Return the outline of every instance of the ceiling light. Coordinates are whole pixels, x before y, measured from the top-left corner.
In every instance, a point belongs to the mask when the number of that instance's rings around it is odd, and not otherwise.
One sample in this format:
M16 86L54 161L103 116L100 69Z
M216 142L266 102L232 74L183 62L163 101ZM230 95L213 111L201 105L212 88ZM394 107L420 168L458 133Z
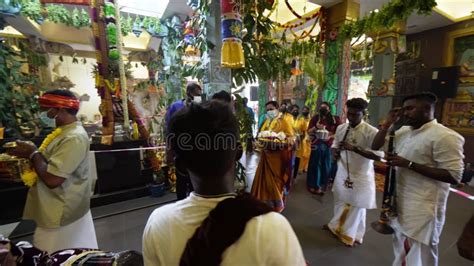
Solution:
M437 5L434 9L435 11L452 20L456 22L466 19L470 18L474 9L474 2L471 0L455 0L457 1L449 0L437 0Z
M161 18L168 5L169 0L161 0L158 5L156 0L119 0L118 3L120 7L121 12L123 12L146 16Z

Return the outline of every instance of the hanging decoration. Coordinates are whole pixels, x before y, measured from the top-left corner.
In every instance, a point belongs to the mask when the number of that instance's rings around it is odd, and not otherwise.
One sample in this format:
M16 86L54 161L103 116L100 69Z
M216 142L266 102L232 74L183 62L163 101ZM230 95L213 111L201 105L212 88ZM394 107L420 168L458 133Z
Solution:
M337 38L337 29L333 29L330 34L330 40L326 44L326 57L325 68L326 80L325 87L323 91L323 101L330 103L331 107L331 112L336 114L336 106L338 90L338 70L340 63L339 50L340 52L340 42L336 40Z
M95 0L91 0L90 7L90 12L92 20L92 29L95 46L95 55L97 62L97 70L95 74L95 83L98 93L101 98L101 102L99 109L102 115L102 126L103 124L101 142L104 144L112 144L114 129L114 119L113 108L110 89L109 91L106 86L105 80L107 80L108 74L108 56L106 52L107 46L104 36L106 35L106 31L103 25L103 19L100 10L103 7Z
M293 30L292 28L289 29L293 36L294 36L295 40L298 40L306 38L311 36L311 34L313 31L315 27L318 24L319 18L318 16L314 21L313 25L311 27L308 31L304 30L301 35L298 36Z
M133 24L132 32L134 33L136 37L139 37L143 31L142 26L141 27L142 23L142 22L139 16L137 16Z
M221 53L221 64L223 67L236 69L245 67L245 61L242 44L242 22L240 14L240 2L233 0L221 0L221 10L222 14L221 21L222 48Z
M117 29L115 16L116 8L114 3L113 0L106 0L104 4L104 9L106 24L106 28L108 47L108 56L109 60L114 60L112 61L118 60L120 55L119 52L117 48Z
M300 75L304 72L300 70L300 59L297 57L291 61L291 74L295 76Z
M184 55L182 59L185 64L193 65L197 63L201 59L200 57L200 53L196 46L195 45L196 41L195 30L194 30L192 21L190 18L185 24L183 35L184 35L184 42L186 46L185 48Z

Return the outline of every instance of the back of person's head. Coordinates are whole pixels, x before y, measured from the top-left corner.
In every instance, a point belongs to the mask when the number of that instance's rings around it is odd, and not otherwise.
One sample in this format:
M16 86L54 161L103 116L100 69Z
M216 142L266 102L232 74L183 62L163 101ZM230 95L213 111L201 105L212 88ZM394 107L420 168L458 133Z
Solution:
M352 108L357 110L364 111L368 106L368 102L365 100L361 98L352 98L346 102L346 106L349 108Z
M177 160L181 163L191 172L201 178L205 179L222 178L235 164L239 150L239 131L237 121L229 105L217 100L212 100L202 104L191 105L181 110L173 116L170 122L170 135L168 139L172 148L176 154Z
M61 89L53 89L55 90L50 90L46 91L43 95L56 95L61 96L72 99L73 100L79 100L77 96L72 91ZM68 112L66 113L68 113L75 116L78 112L79 111L78 109L66 108L61 108L64 109Z
M212 96L212 100L220 100L227 103L231 103L232 99L231 94L223 90L220 91L216 93Z
M247 105L248 101L248 98L247 97L243 97L243 104L246 105Z
M404 103L409 100L414 100L421 101L433 106L437 103L437 97L435 94L428 92L423 92L415 94L414 94L407 96L403 99L402 103Z
M188 84L187 85L186 90L186 94L188 95L193 94L197 91L195 90L201 90L201 86L199 84L192 82Z

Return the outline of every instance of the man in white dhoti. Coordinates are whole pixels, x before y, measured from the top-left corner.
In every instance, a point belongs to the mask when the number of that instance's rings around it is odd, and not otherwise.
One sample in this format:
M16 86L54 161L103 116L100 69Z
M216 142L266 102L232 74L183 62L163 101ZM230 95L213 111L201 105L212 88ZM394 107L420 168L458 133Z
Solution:
M365 233L366 213L366 209L371 209L376 208L375 197L375 185L373 160L380 159L382 153L369 151L373 140L378 130L362 120L365 110L369 104L361 98L355 98L348 101L346 104L348 108L347 115L349 122L341 125L336 129L335 140L332 146L334 158L337 162L337 171L333 187L334 198L335 204L333 217L325 229L328 229L342 241L347 246L353 246L355 242L361 244Z
M463 150L464 138L454 131L438 123L434 117L436 96L430 93L422 93L409 96L403 100L402 119L405 125L396 131L394 141L396 154L388 155L387 159L390 164L396 167L396 185L398 217L391 224L395 231L393 239L395 258L393 265L438 265L438 243L445 219L446 207L450 184L456 184L461 180L463 169ZM389 115L375 139L372 148L377 149L383 145L387 132L396 119L394 115Z
M90 209L90 202L93 180L91 173L89 157L89 137L79 121L75 118L79 108L79 101L72 92L63 90L56 90L47 92L39 98L39 106L45 111L48 118L53 119L57 127L44 141L38 150L34 144L29 142L17 141L17 146L11 153L19 157L30 159L34 172L29 173L29 178L25 178L25 184L31 186L28 195L24 211L24 219L33 219L37 225L34 236L34 243L37 248L51 253L58 250L69 248L97 248L97 242Z

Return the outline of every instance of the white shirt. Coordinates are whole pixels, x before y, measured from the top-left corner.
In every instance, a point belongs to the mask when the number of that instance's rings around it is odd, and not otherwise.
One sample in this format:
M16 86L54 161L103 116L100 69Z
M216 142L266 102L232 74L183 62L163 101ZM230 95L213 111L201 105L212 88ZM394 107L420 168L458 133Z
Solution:
M397 198L398 216L394 223L396 228L409 237L425 244L437 244L444 224L446 207L450 184L429 178L407 168L397 167L396 172L397 184L396 188ZM415 163L435 168L445 169L457 180L461 180L463 169L463 152L464 138L454 131L440 124L434 120L413 131L411 127L405 126L396 132L394 141L395 152L400 156Z
M348 151L341 151L341 156L337 163L337 171L333 187L334 196L336 201L341 201L357 207L371 209L376 208L375 185L375 177L373 160L368 159L354 152ZM365 150L371 150L371 145L378 131L376 128L363 121L354 128L350 128L346 140L350 144L357 146ZM348 122L337 127L332 148L338 148L343 139L347 129L350 126ZM349 189L343 186L348 175L348 171L353 185L353 189ZM371 151L376 154L382 156L382 152Z
M188 198L156 209L149 218L143 234L143 253L145 265L178 265L187 242L215 206L221 201L229 197L211 198L203 198L192 193ZM236 242L224 251L221 265L305 265L305 261L300 244L290 224L280 213L271 212L253 218L248 222L242 235Z

